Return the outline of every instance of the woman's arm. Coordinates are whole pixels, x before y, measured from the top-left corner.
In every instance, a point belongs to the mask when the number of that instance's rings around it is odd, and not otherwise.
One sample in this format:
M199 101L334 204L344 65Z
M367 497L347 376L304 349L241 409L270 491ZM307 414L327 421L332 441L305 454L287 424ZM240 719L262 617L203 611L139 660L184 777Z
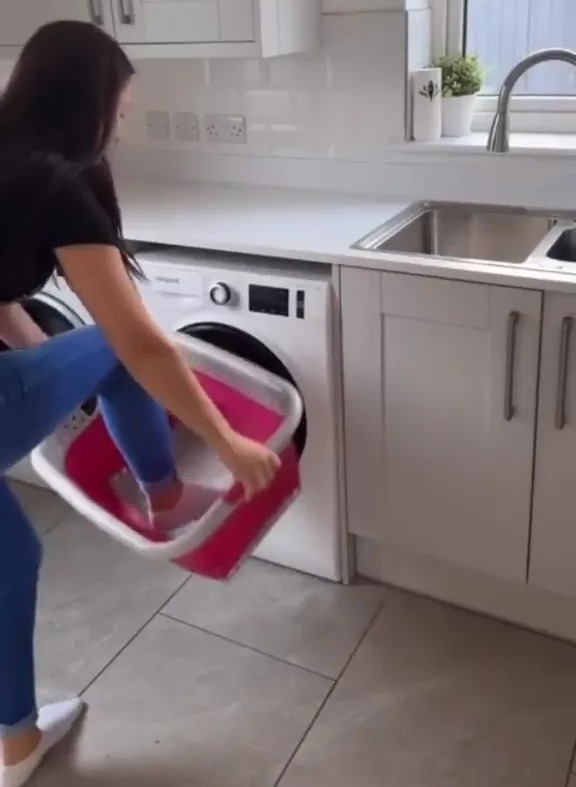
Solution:
M11 348L28 348L36 346L46 341L48 337L20 304L5 304L0 306L0 339Z
M166 334L155 322L144 305L134 284L126 272L120 254L116 248L105 246L79 246L59 249L57 255L68 282L108 338L119 359L148 392L188 427L216 449L231 438L231 428L201 387L179 351Z
M56 250L60 263L69 283L108 338L119 359L144 388L172 414L214 448L233 475L243 485L247 498L265 488L273 479L280 463L278 457L263 446L241 436L232 429L202 388L177 347L151 317L124 267L120 253L114 246L76 246Z

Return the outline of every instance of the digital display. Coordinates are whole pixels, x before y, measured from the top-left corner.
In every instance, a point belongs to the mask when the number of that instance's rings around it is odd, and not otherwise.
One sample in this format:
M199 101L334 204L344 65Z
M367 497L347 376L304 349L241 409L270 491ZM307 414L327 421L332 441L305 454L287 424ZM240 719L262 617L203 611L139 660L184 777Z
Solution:
M289 296L290 294L288 289L255 285L249 285L249 311L256 313L268 314L286 317L289 317Z

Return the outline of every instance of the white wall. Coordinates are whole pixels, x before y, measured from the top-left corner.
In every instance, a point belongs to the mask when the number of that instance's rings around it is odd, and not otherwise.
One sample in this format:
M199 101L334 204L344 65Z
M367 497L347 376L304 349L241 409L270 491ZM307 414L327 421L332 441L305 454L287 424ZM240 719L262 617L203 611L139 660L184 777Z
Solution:
M407 56L414 65L428 58L428 10L418 10L406 14L403 10L373 11L369 9L397 6L399 0L325 0L326 8L336 12L323 15L321 50L313 55L270 60L216 61L152 61L137 63L139 71L136 83L136 104L124 146L131 148L171 149L191 153L208 153L216 155L376 161L384 159L387 145L403 140L405 124L405 77ZM248 143L245 147L206 143L151 142L146 138L143 114L146 108L193 111L201 117L208 113L242 114L247 118ZM408 29L411 43L407 51Z
M311 55L270 60L176 61L141 61L136 64L135 104L118 157L130 171L132 161L142 175L147 168L157 176L197 176L201 169L207 178L235 178L229 168L242 168L242 180L257 168L265 181L267 164L285 167L287 179L293 165L343 162L384 163L388 146L404 140L406 105L406 71L426 63L430 57L430 19L427 0L323 0L325 12L322 19L320 50ZM248 144L243 146L151 141L145 135L144 111L149 108L174 112L187 109L201 116L210 113L243 114L247 120ZM13 64L0 61L0 85L8 75ZM319 173L317 186L321 186L323 178Z
M576 161L573 156L544 156L416 153L388 146L404 137L405 71L423 64L429 59L429 14L426 0L324 0L322 50L312 57L283 59L267 62L140 62L136 111L118 159L119 169L128 176L186 179L376 192L398 197L485 201L576 209ZM213 145L150 144L143 132L142 109L147 106L175 110L243 112L249 123L249 145L231 148ZM0 85L12 65L0 61ZM406 15L402 7L413 9Z

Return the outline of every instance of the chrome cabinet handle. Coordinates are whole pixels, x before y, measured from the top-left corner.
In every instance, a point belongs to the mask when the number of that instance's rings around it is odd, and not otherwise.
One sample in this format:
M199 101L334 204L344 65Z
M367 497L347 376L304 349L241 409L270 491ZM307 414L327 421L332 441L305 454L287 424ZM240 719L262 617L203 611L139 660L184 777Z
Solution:
M88 0L88 7L90 19L95 25L100 26L104 24L102 4L102 0Z
M514 387L517 327L520 319L520 315L518 311L513 311L508 315L507 326L506 361L505 380L504 415L505 421L511 421L515 415L514 396Z
M133 0L118 0L118 4L120 20L122 24L127 25L135 25L135 18Z
M556 403L555 425L557 430L563 430L567 424L566 405L570 350L571 336L574 320L572 317L568 316L563 319L562 324L560 344L560 354L558 372L558 379Z

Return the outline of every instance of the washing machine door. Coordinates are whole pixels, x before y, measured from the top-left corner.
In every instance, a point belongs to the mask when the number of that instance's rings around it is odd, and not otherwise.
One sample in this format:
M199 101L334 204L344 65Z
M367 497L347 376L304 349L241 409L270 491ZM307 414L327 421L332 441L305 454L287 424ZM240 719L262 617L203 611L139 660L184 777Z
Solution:
M188 336L199 339L225 350L261 367L298 387L290 372L278 356L257 338L235 327L218 323L202 322L188 325L180 329L180 332ZM294 436L294 444L300 457L306 445L307 433L306 414L304 409L302 418Z
M22 305L47 336L54 336L76 328L82 327L85 323L70 307L58 299L45 293L40 293L24 301ZM89 415L93 414L96 408L96 399L90 399L81 408ZM6 344L0 341L0 351L5 351L9 349Z

